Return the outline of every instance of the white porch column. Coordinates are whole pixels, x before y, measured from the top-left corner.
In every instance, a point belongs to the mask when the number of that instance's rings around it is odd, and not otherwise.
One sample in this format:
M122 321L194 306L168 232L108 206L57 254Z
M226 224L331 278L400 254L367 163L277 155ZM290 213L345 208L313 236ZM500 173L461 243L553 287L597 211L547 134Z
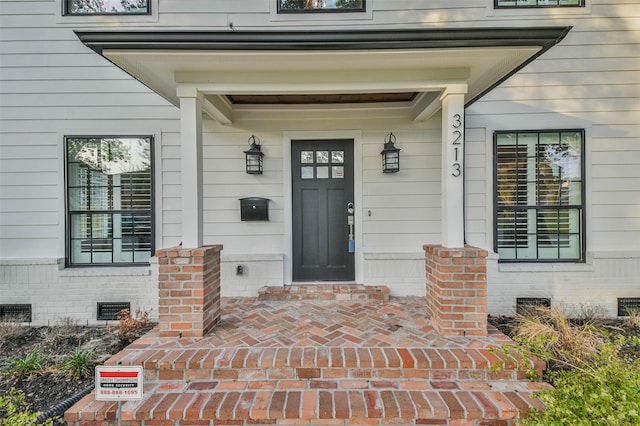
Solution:
M442 174L441 178L442 230L442 245L447 248L464 248L464 242L464 150L464 98L467 91L467 85L462 84L450 86L444 91L441 97L442 107Z
M202 103L195 90L192 96L180 96L181 138L181 165L182 229L182 247L189 248L197 248L203 245L203 187L202 178L203 174L202 159Z

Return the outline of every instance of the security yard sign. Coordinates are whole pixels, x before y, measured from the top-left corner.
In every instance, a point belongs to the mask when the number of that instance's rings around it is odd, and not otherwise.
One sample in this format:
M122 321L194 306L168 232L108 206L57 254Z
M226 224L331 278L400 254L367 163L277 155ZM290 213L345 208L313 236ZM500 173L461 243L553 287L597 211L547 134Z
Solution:
M95 399L109 401L134 400L138 400L143 398L143 368L140 366L97 366L95 370Z

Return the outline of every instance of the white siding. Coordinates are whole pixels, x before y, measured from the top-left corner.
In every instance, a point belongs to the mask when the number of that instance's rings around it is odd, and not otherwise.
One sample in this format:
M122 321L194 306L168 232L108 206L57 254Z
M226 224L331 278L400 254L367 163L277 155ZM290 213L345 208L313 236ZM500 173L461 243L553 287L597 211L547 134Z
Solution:
M177 109L81 44L69 26L62 26L57 23L60 5L60 1L3 1L1 6L0 97L0 192L2 199L0 206L0 258L64 257L64 160L63 137L68 134L93 135L135 134L154 135L160 141L161 129L179 128ZM27 199L37 200L28 204Z
M563 42L523 69L467 110L468 136L468 150L484 147L491 153L493 131L583 128L586 133L586 175L584 181L586 191L587 265L566 266L534 265L526 267L497 266L495 259L489 262L489 305L492 313L512 314L516 297L551 297L555 303L599 303L606 307L610 315L615 315L616 297L638 296L640 253L640 134L637 119L640 115L640 8L638 2L591 1L591 13L569 17L548 12L548 18L538 22L547 25L573 25L573 29ZM467 157L467 167L486 167L484 189L473 182L480 196L467 204L468 236L472 244L492 246L493 183L491 159ZM510 17L515 25L520 25L518 15ZM473 219L485 222L474 226ZM627 250L621 257L619 250Z
M533 266L528 269L505 268L490 260L490 307L494 313L508 313L517 296L550 296L557 300L577 301L574 294L593 294L611 309L615 297L638 296L640 253L640 0L590 0L585 8L493 10L493 0L367 0L370 10L363 14L277 15L274 0L160 0L151 17L61 17L59 1L2 1L0 8L0 257L0 301L20 303L34 295L41 305L63 288L88 295L81 301L91 313L105 279L92 275L79 279L59 270L56 262L64 256L64 135L146 134L155 136L157 246L175 246L181 239L180 130L179 110L81 44L73 29L165 29L226 30L232 23L234 30L482 27L573 25L567 38L467 109L466 140L466 236L469 243L491 250L493 245L493 192L492 133L498 130L584 128L586 132L586 209L588 264L571 269ZM358 130L362 133L361 215L362 219L365 282L390 284L396 294L420 293L424 272L421 268L422 245L440 242L440 115L425 123L414 123L384 110L369 117L336 115L293 121L270 115L258 120L243 117L232 126L222 126L206 119L204 141L204 242L224 245L223 294L251 294L257 287L281 281L285 230L284 133L292 131ZM239 198L260 195L271 199L269 223L242 223L239 218ZM396 134L401 153L401 173L391 176L380 173L380 149L389 130ZM265 154L265 174L258 177L244 174L244 151L250 134L260 136ZM146 289L152 278L133 275L132 281L122 278L111 296L118 299L132 282ZM61 314L40 305L38 318ZM249 265L247 275L235 276L235 264ZM7 259L43 259L50 264L33 266L28 261ZM88 292L79 288L79 281L87 283ZM140 304L152 304L141 296Z

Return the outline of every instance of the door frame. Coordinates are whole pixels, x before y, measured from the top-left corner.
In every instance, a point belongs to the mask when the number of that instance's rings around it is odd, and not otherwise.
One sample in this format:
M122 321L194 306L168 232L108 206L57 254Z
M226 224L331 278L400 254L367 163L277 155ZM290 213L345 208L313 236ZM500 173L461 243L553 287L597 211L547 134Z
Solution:
M283 267L284 285L292 285L293 267L293 228L292 163L291 153L292 149L292 140L311 140L352 139L354 144L354 168L355 242L356 246L355 259L355 283L363 283L364 263L362 226L363 226L362 185L362 131L346 130L348 131L287 131L283 133L283 173L284 195L284 256Z

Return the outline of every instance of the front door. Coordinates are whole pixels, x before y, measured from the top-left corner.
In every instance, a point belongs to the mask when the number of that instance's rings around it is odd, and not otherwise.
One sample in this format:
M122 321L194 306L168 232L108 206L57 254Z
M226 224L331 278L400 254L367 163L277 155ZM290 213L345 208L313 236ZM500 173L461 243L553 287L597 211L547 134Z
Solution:
M354 204L353 140L293 140L292 145L293 271L293 281L351 281L355 280L354 253L355 249L353 220Z

